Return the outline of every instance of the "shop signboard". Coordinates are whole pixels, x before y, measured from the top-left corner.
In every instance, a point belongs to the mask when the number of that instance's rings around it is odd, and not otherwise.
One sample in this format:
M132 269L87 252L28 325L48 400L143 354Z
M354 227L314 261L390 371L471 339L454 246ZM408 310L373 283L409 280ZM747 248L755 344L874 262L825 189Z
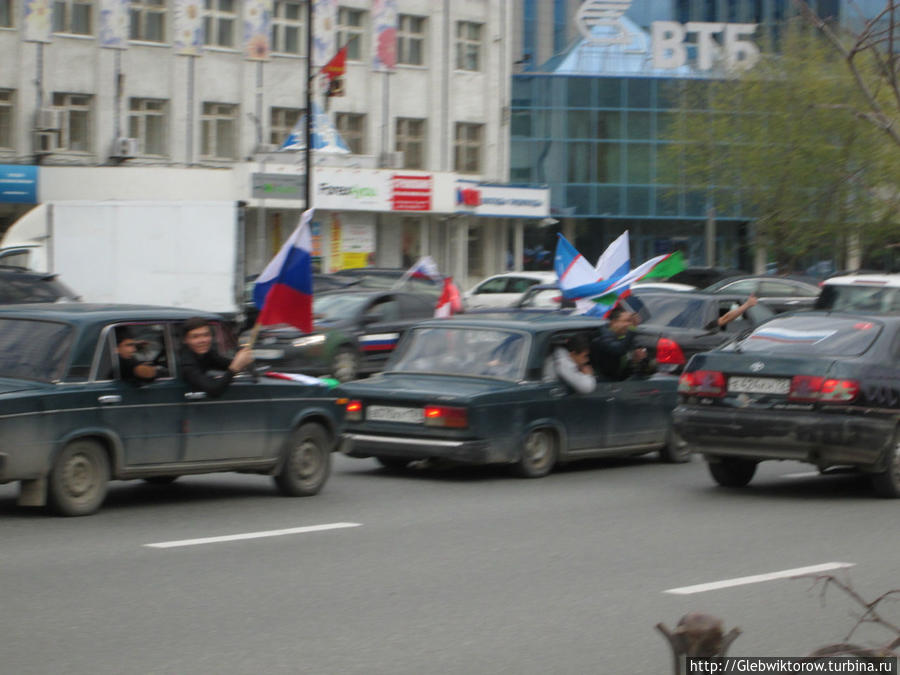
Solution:
M390 189L388 172L360 169L324 168L315 169L314 175L315 191L313 203L317 209L344 211L390 211Z
M431 174L392 174L391 179L391 205L393 211L430 211L432 203L433 180Z
M36 204L38 201L37 197L38 177L38 167L29 165L0 165L0 203Z
M544 218L550 216L550 193L548 187L492 184L466 180L456 180L456 212L487 217L530 218Z
M256 199L272 199L305 200L305 178L304 174L280 173L252 173L252 197Z

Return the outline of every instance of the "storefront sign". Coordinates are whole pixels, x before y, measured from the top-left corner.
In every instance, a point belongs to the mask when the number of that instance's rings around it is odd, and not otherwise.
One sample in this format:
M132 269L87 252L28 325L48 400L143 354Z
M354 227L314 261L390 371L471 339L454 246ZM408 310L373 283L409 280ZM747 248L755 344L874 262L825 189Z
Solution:
M341 244L342 254L342 269L365 267L369 264L369 259L375 250L375 224L361 223L344 223L342 227L342 240Z
M391 177L392 199L392 211L431 211L433 181L430 175L395 174Z
M315 184L315 196L313 202L316 208L338 210L390 211L388 176L387 172L352 169L319 168L314 172Z
M252 197L258 199L278 199L305 200L305 176L301 174L277 173L253 173L251 178L252 192Z
M478 183L474 181L458 180L456 184L456 213L467 213L479 216L537 218L549 217L550 203L549 187L512 186L486 183Z
M0 165L0 202L5 203L37 204L38 167L27 165Z

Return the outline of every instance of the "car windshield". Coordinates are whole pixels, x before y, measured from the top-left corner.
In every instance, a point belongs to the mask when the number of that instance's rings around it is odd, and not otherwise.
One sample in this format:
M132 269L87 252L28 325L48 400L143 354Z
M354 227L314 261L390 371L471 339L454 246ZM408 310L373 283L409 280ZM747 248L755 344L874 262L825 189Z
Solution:
M825 284L814 308L847 311L854 311L884 313L900 313L900 288L868 285L849 285Z
M649 313L649 317L644 323L651 325L658 325L682 328L702 328L706 314L704 310L705 301L699 298L685 297L675 293L669 294L657 293L655 294L642 294L638 296Z
M792 354L808 356L855 356L864 353L873 343L882 329L882 324L876 321L834 316L809 316L798 315L774 319L757 328L746 338L735 345L735 349L745 352L763 352L767 354Z
M524 370L528 346L527 335L510 331L469 327L425 327L412 330L405 341L401 352L396 355L387 369L391 371L438 373L452 375L487 376L509 379L521 379Z
M369 294L335 293L334 294L322 295L314 298L313 307L313 315L316 320L333 321L347 318L355 315L371 296Z
M62 378L71 342L73 331L72 327L66 324L55 322L18 319L0 319L0 377L49 381L55 381Z

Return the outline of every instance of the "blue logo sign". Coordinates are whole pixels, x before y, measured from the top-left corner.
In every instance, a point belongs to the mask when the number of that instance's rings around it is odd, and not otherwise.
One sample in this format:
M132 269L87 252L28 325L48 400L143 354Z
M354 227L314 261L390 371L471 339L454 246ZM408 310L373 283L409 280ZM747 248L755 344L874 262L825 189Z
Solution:
M29 165L0 165L0 203L37 204L38 167Z

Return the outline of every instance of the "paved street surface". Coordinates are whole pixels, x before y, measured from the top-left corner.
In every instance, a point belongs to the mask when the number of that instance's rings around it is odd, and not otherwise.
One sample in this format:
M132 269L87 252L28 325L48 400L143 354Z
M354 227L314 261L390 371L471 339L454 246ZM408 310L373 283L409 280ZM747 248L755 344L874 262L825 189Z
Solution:
M744 630L730 653L749 656L796 656L844 638L853 624L853 605L835 589L822 598L810 581L761 577L754 582L677 595L665 591L833 562L854 564L838 573L869 598L900 585L898 571L900 503L873 498L865 481L849 475L818 477L800 463L764 463L749 489L732 491L714 487L700 458L687 465L663 465L650 458L577 464L539 480L513 479L497 468L391 473L368 461L336 456L333 476L321 495L303 500L278 497L269 478L231 474L183 478L169 487L114 482L105 506L93 517L63 519L15 506L16 485L0 486L0 674L256 674L601 673L614 675L671 673L669 648L653 626L661 621L672 627L689 610L707 611ZM855 641L888 640L888 634L872 630ZM887 608L897 624L900 610Z

